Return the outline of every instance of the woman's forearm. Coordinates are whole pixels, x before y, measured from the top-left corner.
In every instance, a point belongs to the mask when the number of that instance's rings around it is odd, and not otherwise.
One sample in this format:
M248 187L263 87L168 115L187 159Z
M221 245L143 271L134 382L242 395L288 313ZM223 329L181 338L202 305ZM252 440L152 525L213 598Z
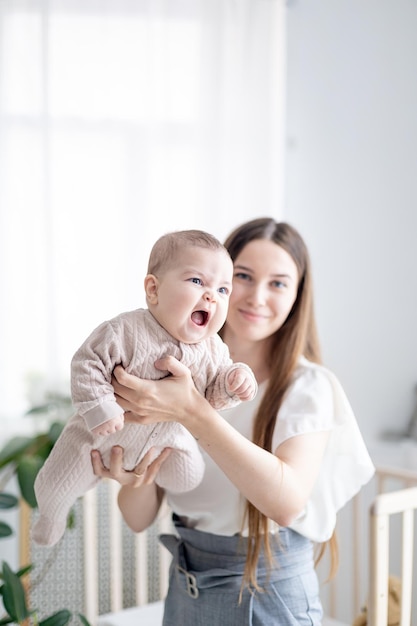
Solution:
M181 421L197 439L199 444L212 458L246 499L252 502L262 513L282 526L288 525L304 508L317 477L328 436L325 432L296 436L281 445L274 455L259 447L238 432L213 409L205 400L201 401L196 396L194 407L181 416Z
M126 420L145 425L157 421L176 421L186 427L239 491L265 515L283 526L288 525L304 508L317 478L329 433L323 432L295 436L280 445L273 454L256 445L242 435L217 413L195 387L187 368L170 356L160 361L161 369L168 369L172 375L158 381L143 381L117 368L115 386L119 401L126 411L132 411L132 415L126 414Z
M144 530L152 524L156 517L163 499L163 490L154 483L135 488L129 485L122 486L119 492L118 499L118 504L124 519L129 527L135 532L140 532Z

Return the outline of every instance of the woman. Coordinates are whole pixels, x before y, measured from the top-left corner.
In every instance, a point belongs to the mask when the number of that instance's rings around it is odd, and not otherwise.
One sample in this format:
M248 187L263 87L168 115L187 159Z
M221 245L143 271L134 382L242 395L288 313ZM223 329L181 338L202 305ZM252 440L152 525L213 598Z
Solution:
M176 420L185 426L198 441L207 465L202 483L192 491L181 495L166 493L179 537L164 537L164 542L173 554L169 590L165 605L164 626L223 624L221 626L321 624L322 614L314 565L313 544L328 542L333 534L337 512L371 477L374 470L347 399L336 377L321 365L314 317L311 272L307 249L299 233L288 224L261 217L235 229L225 243L235 266L228 316L222 334L233 359L248 363L260 384L257 398L219 415L195 389L187 368L170 356L156 365L171 372L172 376L156 382L139 380L116 368L114 388L129 420L144 424ZM98 453L91 455L96 474L111 477L122 483L118 502L124 518L133 530L139 532L154 520L164 495L153 480L170 450L165 450L153 464L147 454L132 472L123 471L123 450L114 447L109 470L104 467Z

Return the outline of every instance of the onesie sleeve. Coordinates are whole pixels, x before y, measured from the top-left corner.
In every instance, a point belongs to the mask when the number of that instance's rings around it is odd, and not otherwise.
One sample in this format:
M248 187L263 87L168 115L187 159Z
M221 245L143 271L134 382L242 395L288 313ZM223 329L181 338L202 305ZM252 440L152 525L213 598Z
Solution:
M212 372L209 377L205 391L205 397L216 410L222 410L232 408L240 404L241 400L236 394L232 395L228 392L226 381L229 374L235 369L240 368L245 370L247 376L252 378L253 387L254 391L251 400L255 397L258 387L254 374L247 364L238 362L234 363L230 357L229 350L227 346L217 334L207 344L210 351L210 359L212 363Z
M95 329L76 352L71 363L71 390L74 407L85 419L87 426L90 430L108 420L121 415L124 411L116 402L113 388L111 384L111 377L115 366L124 362L124 354L122 348L122 328L115 319L103 323Z
M319 365L312 365L301 369L287 395L279 412L273 439L274 450L281 443L290 437L311 432L329 431L329 437L317 480L304 511L289 527L316 542L324 542L330 538L335 528L337 512L372 478L375 470L351 407L343 389L338 380L330 371Z

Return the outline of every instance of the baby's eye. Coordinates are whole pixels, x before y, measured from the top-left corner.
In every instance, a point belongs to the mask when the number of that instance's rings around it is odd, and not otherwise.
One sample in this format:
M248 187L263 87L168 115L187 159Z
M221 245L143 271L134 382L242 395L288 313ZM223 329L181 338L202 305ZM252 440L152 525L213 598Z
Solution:
M229 289L226 287L221 287L218 289L219 293L226 295L229 295Z
M201 279L197 277L193 277L189 279L187 279L191 282L198 285L202 285L203 283Z

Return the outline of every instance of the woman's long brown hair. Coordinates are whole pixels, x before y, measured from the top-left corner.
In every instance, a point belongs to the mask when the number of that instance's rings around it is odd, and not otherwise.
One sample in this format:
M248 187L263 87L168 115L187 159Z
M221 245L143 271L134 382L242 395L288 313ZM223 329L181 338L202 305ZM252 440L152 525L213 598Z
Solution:
M314 312L311 267L307 248L301 236L295 228L284 222L277 222L271 218L259 218L248 222L235 229L225 241L225 246L234 262L246 245L253 240L269 240L281 247L291 256L297 267L299 280L296 300L284 324L276 332L272 338L269 354L269 382L254 420L253 431L253 442L263 448L272 452L272 439L278 412L297 366L302 355L313 362L320 363L321 357ZM246 506L249 536L247 557L243 583L260 590L256 577L256 568L259 556L262 549L271 564L272 558L268 529L268 518L259 511L249 500ZM337 565L337 544L335 534L329 542L331 553L331 575L335 572ZM318 561L322 555L321 549Z

